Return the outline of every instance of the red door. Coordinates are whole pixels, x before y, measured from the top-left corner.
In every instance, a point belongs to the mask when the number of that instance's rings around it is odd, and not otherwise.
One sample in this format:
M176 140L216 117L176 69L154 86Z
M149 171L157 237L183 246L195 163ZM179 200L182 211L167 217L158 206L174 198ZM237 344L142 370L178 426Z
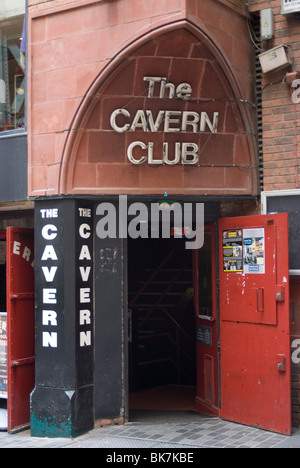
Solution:
M220 255L220 331L221 357L221 406L220 415L225 419L285 434L291 434L291 397L290 393L291 381L290 368L289 303L288 226L287 214L255 216L222 219L219 223Z
M204 244L202 248L193 252L194 274L194 294L196 321L197 361L197 391L195 405L197 410L204 413L216 415L219 414L218 371L218 351L217 310L216 303L217 299L216 288L216 229L214 224L205 224L205 231Z
M30 424L30 394L34 387L35 328L34 285L34 248L33 231L27 229L7 228L7 311L8 315L7 322L7 332L8 338L7 349L8 397L7 405L8 413L8 433L21 428Z

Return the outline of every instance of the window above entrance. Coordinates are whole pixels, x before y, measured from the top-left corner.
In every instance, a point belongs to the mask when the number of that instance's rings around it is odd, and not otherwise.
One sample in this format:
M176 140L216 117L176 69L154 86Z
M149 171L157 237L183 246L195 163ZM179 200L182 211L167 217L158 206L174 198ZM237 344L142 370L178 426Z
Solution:
M24 120L25 106L25 44L26 36L24 17L25 19L25 0L1 0L0 9L0 132L21 128L24 128L25 124Z

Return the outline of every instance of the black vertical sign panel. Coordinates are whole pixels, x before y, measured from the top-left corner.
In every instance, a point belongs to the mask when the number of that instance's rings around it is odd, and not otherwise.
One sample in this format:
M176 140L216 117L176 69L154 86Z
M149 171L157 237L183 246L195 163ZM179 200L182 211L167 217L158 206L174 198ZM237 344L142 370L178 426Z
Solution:
M94 374L93 364L94 360L93 350L94 346L93 327L94 320L93 305L93 278L94 274L93 267L93 210L88 202L81 201L77 203L76 212L76 250L77 254L76 259L76 311L77 315L76 322L76 335L77 365L78 385L81 386L93 384Z
M65 336L65 327L67 319L64 305L65 299L64 276L65 253L64 248L65 226L69 225L64 217L69 215L64 212L64 204L60 201L50 203L37 203L35 215L35 273L36 295L36 386L63 387L67 384L74 386L75 380L74 370L68 364L68 356L69 348L73 339ZM68 331L69 335L73 328L69 327ZM70 248L72 240L70 237L69 242Z
M70 199L51 200L36 203L35 226L36 244L35 248L36 270L36 386L31 398L31 430L33 435L46 437L73 436L92 428L94 421L93 396L94 389L93 374L93 225L92 210L85 201Z

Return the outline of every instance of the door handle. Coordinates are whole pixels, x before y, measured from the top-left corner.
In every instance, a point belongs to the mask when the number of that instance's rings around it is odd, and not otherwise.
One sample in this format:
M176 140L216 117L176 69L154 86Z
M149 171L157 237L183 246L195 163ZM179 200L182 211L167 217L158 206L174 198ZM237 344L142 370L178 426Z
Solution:
M287 368L286 367L286 356L282 354L278 354L280 355L277 355L277 367L279 372L286 372Z
M285 289L283 285L277 285L276 288L276 301L279 302L284 302L285 298Z
M257 288L256 294L257 302L257 311L260 312L264 312L264 288Z

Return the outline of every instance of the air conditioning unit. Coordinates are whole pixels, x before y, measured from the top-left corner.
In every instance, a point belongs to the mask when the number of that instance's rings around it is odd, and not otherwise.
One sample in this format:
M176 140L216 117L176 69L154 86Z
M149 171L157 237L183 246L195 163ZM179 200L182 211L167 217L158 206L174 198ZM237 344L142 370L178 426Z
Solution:
M291 14L300 13L300 0L281 0L281 14L283 15L287 15Z

